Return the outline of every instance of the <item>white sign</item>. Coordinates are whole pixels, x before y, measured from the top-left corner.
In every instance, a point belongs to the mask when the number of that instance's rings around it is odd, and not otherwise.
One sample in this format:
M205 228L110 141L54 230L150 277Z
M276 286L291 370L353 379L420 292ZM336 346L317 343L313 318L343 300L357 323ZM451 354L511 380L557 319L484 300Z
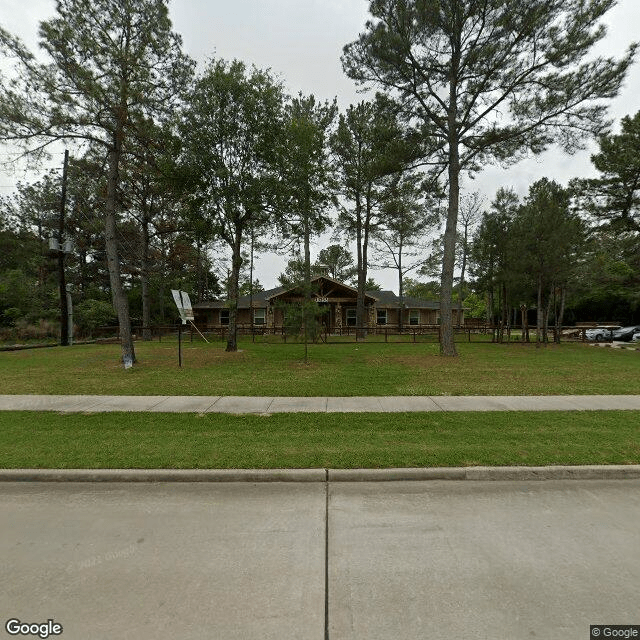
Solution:
M190 298L186 292L177 290L171 290L183 324L187 324L187 321L192 321L195 319Z

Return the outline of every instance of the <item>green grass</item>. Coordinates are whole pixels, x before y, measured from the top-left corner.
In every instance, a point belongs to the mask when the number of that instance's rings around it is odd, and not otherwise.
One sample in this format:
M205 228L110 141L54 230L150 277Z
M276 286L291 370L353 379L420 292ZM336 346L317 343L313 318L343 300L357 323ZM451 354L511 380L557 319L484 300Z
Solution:
M640 412L609 411L604 412L526 412L362 414L276 414L269 416L232 416L216 414L150 414L140 413L62 414L42 412L4 412L0 414L0 468L363 468L495 465L612 464L640 463Z
M184 367L177 367L177 344L166 339L159 343L136 342L138 365L126 372L119 363L119 345L84 345L0 353L0 375L3 394L80 394L332 396L383 395L532 395L557 394L640 394L640 352L599 348L580 344L552 345L539 349L532 345L510 344L459 343L459 358L439 357L437 344L422 343L412 344L358 343L310 345L310 364L302 364L303 348L300 344L256 344L241 340L239 353L226 353L222 344L186 343L184 347Z

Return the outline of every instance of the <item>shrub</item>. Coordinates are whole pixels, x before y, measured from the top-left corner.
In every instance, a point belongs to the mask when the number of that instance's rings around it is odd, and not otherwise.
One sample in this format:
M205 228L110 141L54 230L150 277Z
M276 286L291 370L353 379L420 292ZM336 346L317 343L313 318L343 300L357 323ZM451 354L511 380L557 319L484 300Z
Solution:
M92 331L98 327L108 324L114 319L115 315L112 304L104 301L92 299L88 299L75 306L74 313L74 322L81 331L87 331L91 338Z

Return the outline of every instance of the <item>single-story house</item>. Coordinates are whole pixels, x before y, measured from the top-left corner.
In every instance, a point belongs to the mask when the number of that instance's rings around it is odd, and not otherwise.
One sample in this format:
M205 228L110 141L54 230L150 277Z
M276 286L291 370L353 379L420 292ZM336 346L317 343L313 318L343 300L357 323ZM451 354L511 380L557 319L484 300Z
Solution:
M356 326L356 309L357 289L324 275L312 278L313 298L318 305L326 307L327 312L321 316L326 330L330 332ZM238 301L238 326L249 326L253 317L253 325L276 329L284 325L284 305L293 303L302 299L302 294L299 288L278 287L270 290L253 293L250 309L250 296L241 296ZM365 297L365 306L368 317L368 326L398 328L400 302L398 296L391 291L367 291ZM440 324L440 305L438 301L429 301L405 296L402 320L405 327ZM196 324L209 327L222 327L229 324L229 308L226 300L214 300L197 303L193 307ZM453 308L453 325L464 324L464 310Z

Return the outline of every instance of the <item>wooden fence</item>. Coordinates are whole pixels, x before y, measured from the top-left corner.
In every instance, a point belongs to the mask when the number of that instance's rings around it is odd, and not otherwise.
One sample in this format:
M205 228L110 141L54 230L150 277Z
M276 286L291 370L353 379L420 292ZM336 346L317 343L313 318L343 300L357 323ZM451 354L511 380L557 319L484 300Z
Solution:
M401 343L439 342L441 325L428 325L407 325L400 331L397 326L384 326L362 327L351 326L320 331L312 342L323 343L368 342ZM457 341L491 343L524 343L522 328L517 326L466 325L454 327L454 337ZM238 325L238 337L251 337L253 342L263 342L273 344L300 343L303 339L298 335L289 334L284 326L269 327L262 325L243 325ZM202 340L197 331L189 325L155 325L149 327L133 326L132 331L136 339L142 339L145 329L152 340L176 339L179 328L184 341ZM561 327L559 333L555 327L550 327L547 333L549 342L587 342L586 331L591 327L579 326ZM210 341L226 341L228 326L198 325L198 329ZM118 341L118 326L99 327L93 331L93 337L100 342ZM529 342L536 343L536 332L535 328L529 328Z

